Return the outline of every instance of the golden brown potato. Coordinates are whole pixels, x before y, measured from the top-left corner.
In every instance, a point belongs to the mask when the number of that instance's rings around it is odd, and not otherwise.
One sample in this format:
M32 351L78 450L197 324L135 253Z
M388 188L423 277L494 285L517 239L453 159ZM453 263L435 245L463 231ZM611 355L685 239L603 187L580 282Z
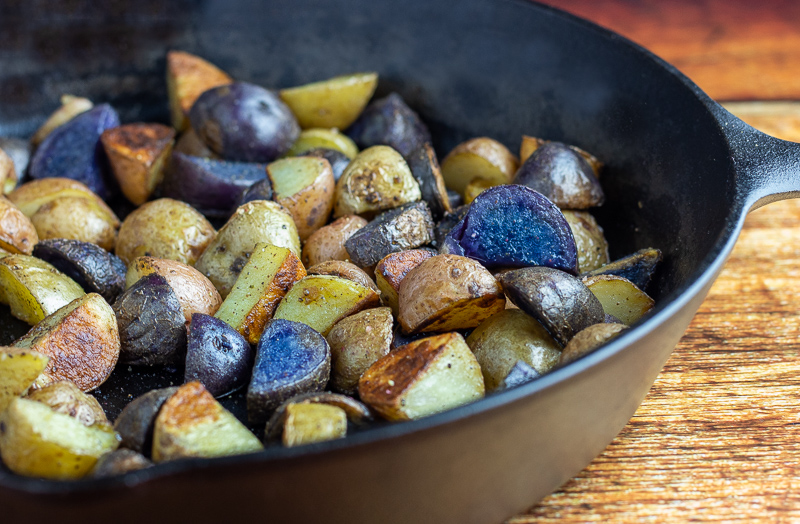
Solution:
M257 344L267 323L272 317L279 303L294 283L306 276L306 272L296 255L287 248L261 243L256 245L248 261L245 265L230 292L220 307L215 316L235 329L251 344Z
M187 325L191 320L192 313L200 313L213 316L222 304L222 299L213 284L201 273L197 269L177 261L150 257L138 257L130 263L126 276L126 289L131 286L142 277L152 273L156 273L163 276L174 291L181 306Z
M10 201L0 195L0 248L12 253L17 253L31 255L34 246L39 240L36 229L29 219Z
M340 76L321 81L281 90L280 97L291 109L302 128L332 128L345 129L352 124L361 113L374 92L378 78L378 74L369 72Z
M36 385L40 386L60 380L68 380L73 382L83 391L90 391L100 386L112 372L118 360L120 351L120 341L116 318L110 305L98 294L90 293L69 303L37 324L25 335L14 343L14 347L35 351L49 356L50 360L45 370L36 381Z
M49 360L48 356L38 352L10 347L0 347L0 413L16 398L24 394L46 367Z
M343 409L332 405L313 403L292 403L287 406L282 435L283 446L291 447L345 437L347 429L347 416Z
M380 307L362 311L341 320L334 325L326 337L331 349L331 373L329 386L332 390L354 396L357 391L359 378L376 361L389 353L393 334L393 317L389 307Z
M50 383L38 389L31 391L25 398L45 404L56 412L65 414L77 420L86 426L101 425L111 426L105 413L96 398L83 392L71 381L64 380Z
M510 183L519 166L519 161L504 145L493 139L485 137L479 137L464 142L455 147L445 158L441 164L441 171L447 188L454 190L463 195L468 184L475 178L483 178L495 185L508 184Z
M394 208L406 203L421 200L421 191L407 164L401 155L391 147L379 145L365 149L351 161L336 184L334 211L334 217L340 217L351 214L364 215L370 218L381 211Z
M329 129L317 128L303 130L295 142L285 156L289 157L301 155L302 153L319 148L329 149L341 152L350 159L355 158L359 151L357 146L352 139L335 128Z
M175 144L172 151L182 153L186 155L205 158L218 159L222 158L217 153L213 152L191 128L189 128L182 133Z
M300 240L304 240L317 230L326 224L332 210L335 184L333 173L330 163L324 158L299 156L286 158L268 164L266 170L274 192L273 199L288 210L295 222Z
M399 293L399 314L398 319L405 333L440 332L477 327L482 321L496 313L505 309L505 298L500 285L488 270L472 259L455 255L438 255L424 261L408 273L401 283Z
M461 335L457 333L446 333L414 341L390 353L373 364L361 377L358 389L361 400L389 420L404 420L417 419L483 398L485 390L480 366Z
M654 300L625 278L613 275L599 275L582 278L583 282L602 304L604 312L615 317L625 324L630 325L639 320L654 307Z
M113 213L109 213L105 205L99 205L97 200L80 196L63 196L43 204L30 218L41 240L60 238L78 240L95 244L108 251L114 251L117 238L117 231L120 226L119 220Z
M335 260L325 262L309 267L306 274L313 275L332 275L351 280L380 294L379 289L366 272L354 264L350 262Z
M401 282L410 271L429 258L433 257L436 254L428 250L416 249L389 254L385 257L376 265L375 272L376 282L377 286L380 290L383 303L391 307L394 316L398 316L399 312L398 296Z
M199 382L195 381L183 385L165 402L156 418L154 430L152 456L155 463L183 458L196 457L206 458L241 454L259 451L264 449L259 439L229 412L223 408Z
M578 269L580 273L592 271L608 263L609 259L608 245L604 235L603 229L589 212L581 211L561 210L569 225L576 243L578 258Z
M358 230L366 226L368 222L364 218L354 215L348 215L337 219L330 224L319 229L310 236L305 242L302 253L302 259L305 266L310 267L331 260L351 261L344 246L345 242Z
M163 198L146 203L131 213L124 221L119 230L116 253L127 265L140 255L174 260L189 265L194 265L200 255L215 238L215 230L205 217L186 203L167 198Z
M167 55L167 83L172 124L179 132L189 128L188 114L193 104L202 93L214 87L232 83L233 79L219 68L205 60L199 57L183 51L169 51Z
M29 181L18 187L8 195L8 199L12 201L26 216L30 217L34 215L42 205L59 198L70 196L79 196L99 200L98 205L105 206L103 201L85 185L77 181L66 178L53 177ZM108 213L113 215L113 211L106 206Z
M163 179L165 165L173 148L175 133L174 129L160 124L133 123L106 130L101 134L101 141L111 164L112 170L122 192L129 201L138 206L146 202Z
M13 159L0 147L0 192L3 194L8 194L15 188L18 182L18 176Z
M477 177L468 183L464 191L464 204L471 204L476 197L485 190L498 184L494 181L479 177Z
M559 365L565 365L597 349L608 341L612 339L628 328L624 324L608 323L595 324L584 329L577 333L564 348L560 356Z
M47 119L34 134L30 139L32 146L37 146L55 129L71 120L80 114L92 109L93 103L87 99L66 94L61 96L61 106L54 112Z
M523 135L520 150L520 164L524 163L539 147L549 142L550 141ZM582 156L588 163L596 176L598 176L604 164L598 160L595 156L576 146L568 145L571 149Z

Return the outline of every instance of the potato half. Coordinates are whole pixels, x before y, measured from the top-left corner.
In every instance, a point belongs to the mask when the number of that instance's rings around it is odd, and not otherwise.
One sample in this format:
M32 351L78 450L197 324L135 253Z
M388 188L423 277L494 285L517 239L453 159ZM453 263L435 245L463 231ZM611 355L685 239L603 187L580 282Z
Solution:
M627 325L631 325L640 319L654 307L654 300L624 277L612 275L599 275L584 278L583 282L599 300L605 313L612 315Z
M77 196L97 200L100 207L104 206L107 213L113 215L113 211L86 185L78 181L66 178L53 177L29 181L9 193L8 197L26 216L30 217L34 215L40 207L49 202L67 196Z
M383 258L375 267L376 286L380 289L382 302L391 307L394 317L399 315L399 293L400 285L408 273L424 261L436 255L432 251L420 249L413 249L390 254Z
M31 220L16 206L6 198L0 197L0 248L12 253L16 253L30 255L35 245L39 240L38 234Z
M43 204L30 218L41 240L62 238L77 240L94 244L108 251L114 251L117 239L117 231L120 226L119 219L105 205L100 203L99 198L89 198L82 196L62 196Z
M71 120L76 116L93 108L93 103L88 99L65 94L61 96L61 106L54 111L43 124L39 127L30 140L33 146L37 146L56 128Z
M333 173L330 163L324 158L299 156L281 159L267 165L266 171L274 192L274 200L287 209L293 217L300 239L304 240L317 230L326 224L332 210L335 184Z
M46 367L49 360L48 356L38 352L12 347L0 347L0 414L10 404L12 400L24 394Z
M519 160L504 145L493 139L485 137L479 137L464 142L455 147L445 158L441 164L441 171L447 188L452 189L463 195L468 184L476 178L482 178L494 185L510 184L519 166Z
M336 406L313 403L292 403L287 406L282 436L283 446L291 447L339 438L343 438L346 434L347 428L347 417L344 410Z
M358 147L352 139L335 128L329 129L317 128L303 130L300 134L297 140L286 154L287 157L301 155L306 152L316 149L326 149L338 151L345 155L348 158L352 160L359 152Z
M377 73L368 72L341 76L296 87L280 90L281 99L290 107L302 128L332 128L345 129L350 126L362 112L376 88L378 77Z
M346 215L315 231L305 242L302 253L302 261L306 267L314 266L320 263L332 260L350 261L350 257L344 246L345 242L357 231L367 225L368 221L361 217L353 215Z
M189 127L188 114L192 106L199 96L208 89L233 82L232 78L213 64L197 56L181 51L169 51L167 55L167 83L172 124L178 131L182 131Z
M111 426L104 411L96 398L81 391L72 381L63 380L50 383L29 393L25 398L45 404L56 412L65 414L77 420L86 426L102 425Z

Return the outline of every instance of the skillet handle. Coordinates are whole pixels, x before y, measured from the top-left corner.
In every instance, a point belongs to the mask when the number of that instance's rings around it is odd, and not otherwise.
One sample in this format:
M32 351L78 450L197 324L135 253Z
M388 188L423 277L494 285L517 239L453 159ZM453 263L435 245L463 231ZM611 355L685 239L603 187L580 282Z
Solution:
M766 134L748 125L716 103L713 110L730 145L734 166L737 173L737 182L736 193L743 210L752 211L767 204L781 200L800 197L800 143L782 140Z

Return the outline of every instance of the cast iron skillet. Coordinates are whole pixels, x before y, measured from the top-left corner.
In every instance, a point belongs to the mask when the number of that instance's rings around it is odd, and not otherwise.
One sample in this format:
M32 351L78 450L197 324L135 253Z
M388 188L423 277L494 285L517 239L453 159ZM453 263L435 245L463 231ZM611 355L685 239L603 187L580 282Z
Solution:
M632 415L687 326L731 250L747 211L775 200L796 196L800 187L800 146L761 134L731 116L672 67L615 34L555 10L521 0L407 0L403 2L207 0L173 2L122 0L111 3L27 1L2 3L0 25L0 134L28 135L53 108L62 91L113 103L127 120L167 120L163 57L167 49L184 49L209 58L236 77L277 88L353 71L376 70L381 74L380 94L398 90L431 126L440 155L465 138L487 134L516 149L522 133L573 143L599 156L608 166L601 179L609 202L597 213L616 257L650 245L664 250L664 263L651 292L658 304L650 318L592 355L529 384L424 420L380 427L341 440L295 449L272 448L252 456L174 463L108 480L59 483L31 480L0 472L0 506L5 521L58 516L63 521L218 520L254 516L274 522L493 523L527 508L578 472L610 442ZM116 386L104 386L101 398L109 405L128 400ZM130 381L149 388L158 381L148 376Z

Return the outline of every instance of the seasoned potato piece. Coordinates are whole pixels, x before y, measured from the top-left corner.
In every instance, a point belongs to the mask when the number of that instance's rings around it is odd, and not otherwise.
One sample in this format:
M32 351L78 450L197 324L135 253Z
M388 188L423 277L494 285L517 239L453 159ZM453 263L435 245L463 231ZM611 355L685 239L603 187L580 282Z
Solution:
M223 321L207 315L196 313L192 317L188 330L184 382L198 381L216 398L222 397L239 390L248 384L254 352L250 344L235 330Z
M523 135L520 150L520 163L524 163L538 148L550 142L549 141L538 138ZM603 164L597 157L578 147L570 144L568 147L583 157L589 164L594 172L595 176L599 176L599 173L603 166Z
M259 451L264 448L258 438L254 435L228 411L223 408L199 382L189 382L181 387L165 402L156 418L154 430L152 456L155 463L183 458L196 457L208 458L241 454Z
M111 426L105 413L96 398L83 392L72 381L60 380L46 385L29 393L25 398L45 404L58 413L62 413L74 418L86 426L101 425Z
M250 344L257 344L266 324L272 317L279 303L294 283L306 276L306 272L296 255L288 249L263 243L257 244L230 292L218 310L215 316L237 330Z
M368 72L334 77L330 79L281 90L280 95L282 99L290 108L297 118L299 123L304 129L317 127L345 129L351 125L361 113L372 96L377 84L378 77L377 73Z
M242 269L258 243L266 243L291 250L296 256L300 256L300 242L297 229L290 213L278 203L261 200L257 200L246 203L238 208L198 260L195 267L205 275L215 286L223 298L227 297Z
M414 249L390 254L383 258L376 266L375 271L376 283L381 293L382 302L391 307L394 317L399 315L399 291L401 283L409 271L436 254L428 250Z
M278 319L285 319L304 323L326 336L334 324L343 318L362 310L377 306L380 302L378 293L347 279L326 275L310 275L297 282L290 290L278 306L273 318Z
M173 148L173 152L180 153L189 156L213 159L217 160L221 158L217 153L213 152L191 128L187 128L179 137Z
M0 197L0 248L12 253L17 253L31 255L34 246L39 240L36 229L29 219L12 202L5 198Z
M329 405L341 409L345 412L348 421L356 425L362 425L373 421L373 415L367 406L351 397L340 394L324 391L320 392L311 392L300 394L290 398L278 407L270 418L266 425L264 437L265 441L277 439L282 433L286 415L286 408L291 404L309 403Z
M425 123L420 119L419 115L408 106L401 96L396 93L391 93L384 98L373 100L354 123L348 128L347 133L360 147L365 148L377 145L387 145L399 153L405 158L409 156L424 144L431 142L431 135Z
M305 240L315 231L326 224L332 210L335 183L330 163L322 158L301 156L285 158L267 165L267 175L271 182L274 193L273 198L290 212L296 225L300 239Z
M163 404L178 390L178 386L152 390L136 398L125 407L115 421L114 426L121 439L121 446L142 454L148 458L151 454L151 446L155 420Z
M586 276L602 275L604 274L620 276L629 280L640 289L644 291L651 280L656 268L662 259L662 254L660 250L653 248L645 248L625 257L621 258L592 271L589 271Z
M560 357L559 365L564 365L592 352L628 328L625 325L613 323L600 323L587 327L576 334L565 347Z
M215 238L215 230L202 214L183 202L167 198L163 198L146 203L128 215L120 227L116 249L116 253L127 265L139 256L149 256L174 260L189 265L194 265L198 258Z
M446 156L441 165L442 174L447 187L457 191L463 195L468 184L475 178L483 178L491 182L495 185L509 184L518 168L519 164L518 159L501 143L493 139L485 137L480 137L469 140L458 145Z
M88 99L67 94L61 96L61 106L53 112L43 124L39 127L30 140L33 146L37 146L56 128L71 120L76 116L93 108L93 103Z
M291 447L339 438L343 438L346 434L347 426L347 418L344 410L332 405L309 403L294 403L287 406L282 438L283 446Z
M302 259L305 266L310 267L331 260L351 261L344 246L345 242L357 231L367 225L368 221L361 217L353 215L349 215L337 219L330 224L319 229L306 240L302 253Z
M413 176L418 182L422 198L428 205L434 220L439 220L444 214L452 211L445 184L434 149L429 143L425 143L409 155L405 157Z
M0 193L7 194L11 192L16 186L18 182L18 176L14 161L1 147L0 150Z
M26 216L30 217L34 215L40 207L49 202L67 196L83 197L98 200L98 206L104 206L109 215L113 215L113 211L88 187L84 184L75 180L64 178L52 177L27 182L8 194L8 199L12 201Z
M503 381L518 361L524 362L541 374L547 373L558 364L561 353L561 347L538 321L519 310L504 310L487 319L471 332L466 341L480 365L487 391L492 391L503 386Z
M615 317L625 324L630 325L637 321L653 308L654 300L625 278L613 275L598 275L584 278L583 282L599 300L605 312Z
M169 51L167 55L167 83L172 124L178 131L182 131L189 127L188 114L196 99L205 91L211 88L231 83L233 79L217 67L205 60L192 54L181 51Z
M10 347L0 347L0 414L10 404L12 400L24 394L46 367L49 360L48 356L38 352Z
M333 326L326 338L331 348L331 371L330 388L335 391L351 395L357 392L359 378L374 362L389 353L392 339L393 318L390 307L380 307L366 310L344 318Z
M322 148L325 149L339 151L351 160L357 155L359 151L357 146L347 135L340 133L338 129L334 128L330 129L318 128L308 129L301 132L297 140L286 154L286 156L299 156L309 151Z
M578 256L578 272L583 273L594 270L608 263L609 259L608 245L604 235L603 228L598 225L595 219L590 213L583 211L577 211L563 210L562 212L569 225L575 240Z
M108 156L113 172L122 192L129 201L138 206L147 201L163 178L165 165L174 144L175 132L172 128L159 124L133 123L106 130L101 136L101 142Z
M85 294L82 288L74 281L43 260L25 255L10 255L0 259L0 298L9 305L14 316L32 325L37 323L63 306Z
M118 449L100 457L92 471L91 476L97 478L109 477L124 474L128 472L147 468L153 466L152 462L137 452L129 449Z
M399 313L398 320L406 333L414 333L423 331L440 332L471 328L479 325L482 321L505 308L505 298L500 286L488 270L472 259L453 255L438 255L424 261L408 273L400 285L399 296Z
M371 366L361 377L358 389L361 400L389 420L407 420L420 418L480 399L484 396L485 388L480 366L461 335L457 333L446 333L415 341L390 353Z
M187 324L191 321L192 314L197 313L212 315L219 309L222 299L213 284L201 273L197 269L177 261L150 257L138 257L131 262L126 275L126 288L130 287L144 276L155 273L164 277L175 293L179 302Z
M334 180L338 182L344 171L352 160L344 154L337 150L321 148L315 148L302 153L302 156L308 156L322 158L326 159L331 165L333 172Z
M119 437L109 425L101 425L87 426L71 416L57 412L42 403L22 398L14 399L5 412L0 413L0 454L5 465L12 471L21 475L62 480L81 478L91 471L99 457L116 449L119 443Z
M369 276L366 272L354 264L350 262L335 260L324 262L308 268L307 274L312 275L331 275L351 280L378 293L381 293L373 280Z
M479 177L477 177L468 183L464 191L464 204L471 204L478 195L487 189L499 185L494 181Z
M419 187L403 157L395 150L387 146L374 146L364 150L352 160L336 184L334 214L336 218L351 214L361 214L371 216L380 211L393 208L409 202L414 202L421 199L421 193Z
M30 218L41 240L59 238L72 239L95 244L108 251L113 251L117 240L117 230L120 226L119 219L112 213L108 213L106 206L98 204L97 200L78 196L64 196L45 203Z
M71 380L83 391L90 391L100 386L112 372L120 355L120 339L115 315L111 307L100 295L92 293L83 296L69 303L41 321L24 336L14 343L14 347L32 350L49 356L50 360L46 369L36 381L38 387L58 380Z

